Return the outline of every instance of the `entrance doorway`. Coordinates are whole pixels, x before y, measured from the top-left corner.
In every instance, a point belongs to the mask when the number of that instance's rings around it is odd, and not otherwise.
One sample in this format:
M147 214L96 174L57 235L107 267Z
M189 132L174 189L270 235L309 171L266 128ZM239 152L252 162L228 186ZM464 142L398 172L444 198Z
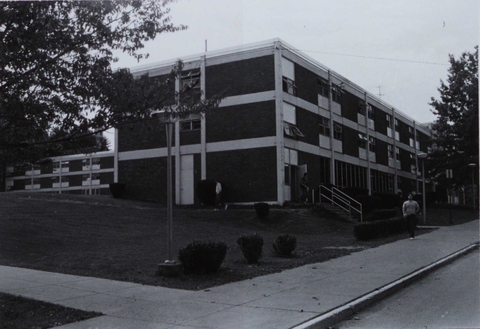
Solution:
M180 157L181 162L180 167L181 167L180 182L180 204L185 205L190 205L194 203L194 155L184 155Z

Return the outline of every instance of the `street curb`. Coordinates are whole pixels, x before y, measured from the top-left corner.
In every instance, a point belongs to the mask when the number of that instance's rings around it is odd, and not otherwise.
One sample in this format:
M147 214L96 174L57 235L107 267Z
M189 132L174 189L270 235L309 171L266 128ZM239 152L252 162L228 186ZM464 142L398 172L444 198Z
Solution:
M437 261L421 268L369 293L363 295L341 306L331 310L305 322L291 328L292 329L302 329L327 328L339 322L344 320L361 311L371 305L385 298L408 285L432 272L440 267L445 265L451 262L469 252L479 247L479 243L477 242L449 255L444 257Z

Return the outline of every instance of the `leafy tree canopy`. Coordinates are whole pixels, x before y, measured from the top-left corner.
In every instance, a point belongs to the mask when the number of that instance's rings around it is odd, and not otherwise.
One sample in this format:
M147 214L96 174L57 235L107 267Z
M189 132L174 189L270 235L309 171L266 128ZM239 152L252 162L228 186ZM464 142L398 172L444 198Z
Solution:
M446 169L454 169L454 180L458 183L465 183L471 174L467 164L474 163L478 166L479 138L478 127L479 123L478 110L478 45L473 52L465 52L457 59L451 54L447 82L441 81L441 86L437 89L440 93L440 99L433 98L430 104L433 108L432 112L438 116L433 125L435 147L431 156L432 160L430 164L434 175L444 174Z
M49 156L74 150L83 150L96 141L93 137L89 142L76 140L127 122L148 116L152 110L177 111L203 111L209 106L218 104L216 99L208 101L183 97L180 106L171 106L179 97L175 94L174 81L182 69L182 63L178 62L171 74L161 79L144 77L134 78L128 69L112 70L111 64L118 60L114 55L114 51L121 51L141 60L149 55L141 52L145 42L153 39L161 33L174 32L186 29L184 25L174 25L171 21L169 5L176 0L149 0L141 1L132 0L128 1L80 1L0 2L0 158L3 162L22 159L33 161Z

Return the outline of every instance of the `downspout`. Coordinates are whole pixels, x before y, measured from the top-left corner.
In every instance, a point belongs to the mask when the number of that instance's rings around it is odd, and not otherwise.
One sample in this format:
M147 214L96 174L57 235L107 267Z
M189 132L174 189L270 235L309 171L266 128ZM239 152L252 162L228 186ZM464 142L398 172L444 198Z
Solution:
M202 114L201 117L201 178L202 180L206 179L206 159L207 155L206 142L206 121L205 114ZM206 99L206 55L201 56L200 77L201 99L204 100Z
M116 128L114 128L114 134L115 138L114 145L114 183L118 183L119 170L118 165L119 167L119 152L118 145L119 147L118 133L118 129Z
M393 137L394 145L393 143L394 163L394 193L398 195L398 181L397 162L397 146L396 135L396 131L395 126L396 128L396 121L395 110L396 109L392 108L393 132Z
M332 84L331 73L329 69L328 74L328 83L329 87L328 90L329 94L328 101L328 108L330 115L330 145L331 151L330 174L330 183L334 186L336 182L335 175L335 161L334 138L334 124L332 108L332 92L333 86Z
M285 201L285 165L284 142L283 112L283 101L282 78L282 44L277 40L274 44L274 55L275 97L276 119L276 135L277 179L277 203L282 206Z
M369 113L368 108L368 103L367 92L365 92L365 100L364 98L365 104L365 119L366 131L367 145L366 149L367 159L367 187L369 195L372 195L371 179L371 175L370 154L370 135L369 130L370 130L369 126L369 122L368 113Z

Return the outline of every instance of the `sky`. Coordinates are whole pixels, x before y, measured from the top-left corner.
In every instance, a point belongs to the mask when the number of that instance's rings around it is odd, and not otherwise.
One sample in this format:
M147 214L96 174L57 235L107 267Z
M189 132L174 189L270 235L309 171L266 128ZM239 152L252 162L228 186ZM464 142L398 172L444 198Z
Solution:
M473 52L479 41L479 0L299 0L295 1L275 0L180 0L170 5L172 22L189 26L186 31L158 35L156 39L147 43L144 50L151 55L139 63L134 59L122 54L114 67L130 67L176 59L204 52L206 39L208 52L278 38L353 82L372 94L378 96L393 107L420 123L433 122L436 117L431 111L430 101L432 97L439 98L440 81L448 78L449 54L457 58L465 51Z

